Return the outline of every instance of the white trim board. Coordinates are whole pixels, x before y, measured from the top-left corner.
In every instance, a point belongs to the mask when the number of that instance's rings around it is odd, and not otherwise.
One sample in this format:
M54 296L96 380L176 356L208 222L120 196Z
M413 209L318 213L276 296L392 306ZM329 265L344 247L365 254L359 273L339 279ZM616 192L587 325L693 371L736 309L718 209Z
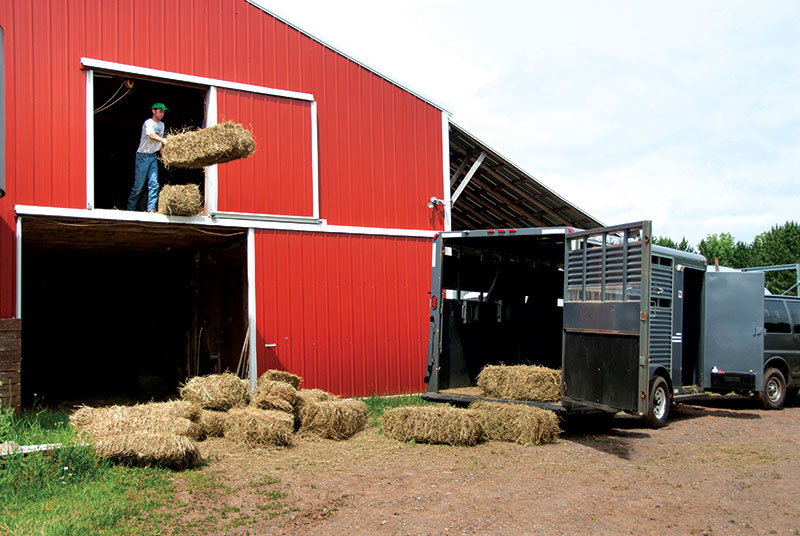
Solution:
M144 77L170 80L208 87L212 86L253 93L289 98L313 102L315 98L312 94L297 92L222 80L148 68L82 57L81 62L82 66L90 69L136 75Z
M203 216L182 217L142 212L133 212L118 210L96 209L92 210L22 205L15 205L16 216L43 216L90 219L106 221L121 221L199 225L213 227L232 227L252 229L349 234L427 238L431 238L439 232L434 230L388 228L338 225L328 225L325 220L317 220L307 223L280 221L265 219L216 218Z

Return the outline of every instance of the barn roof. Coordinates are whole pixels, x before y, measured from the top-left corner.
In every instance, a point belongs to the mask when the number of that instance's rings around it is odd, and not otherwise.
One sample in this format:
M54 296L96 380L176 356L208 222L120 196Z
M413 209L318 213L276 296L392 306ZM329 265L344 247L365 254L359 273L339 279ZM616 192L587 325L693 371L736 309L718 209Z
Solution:
M602 223L548 188L513 162L451 120L449 124L452 225L453 230L513 227L571 226L586 229L601 227Z

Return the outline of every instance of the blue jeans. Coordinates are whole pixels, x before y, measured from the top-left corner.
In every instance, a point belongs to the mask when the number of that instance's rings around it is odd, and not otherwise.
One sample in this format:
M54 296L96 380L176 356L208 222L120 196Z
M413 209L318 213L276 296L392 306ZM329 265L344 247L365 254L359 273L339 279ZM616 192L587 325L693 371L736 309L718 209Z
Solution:
M141 194L147 181L148 186L148 196L147 211L156 211L157 205L159 189L158 176L157 153L142 153L136 152L135 175L134 184L129 197L127 206L127 210L131 211L135 211Z

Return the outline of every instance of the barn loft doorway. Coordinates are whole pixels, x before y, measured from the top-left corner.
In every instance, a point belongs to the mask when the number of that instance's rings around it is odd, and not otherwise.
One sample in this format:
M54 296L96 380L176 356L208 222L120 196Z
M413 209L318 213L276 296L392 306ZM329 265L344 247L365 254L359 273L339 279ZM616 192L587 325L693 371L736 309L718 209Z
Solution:
M243 348L247 332L247 233L246 229L31 216L22 218L22 313L23 321L22 403L96 403L104 401L135 401L158 400L177 395L179 384L194 375L245 369L248 357Z
M93 75L94 124L94 192L95 208L108 209L125 209L134 179L134 161L144 121L151 117L151 106L156 102L164 102L169 109L164 118L167 133L189 128L202 128L205 124L205 102L208 89L95 71ZM159 182L162 187L168 184L198 184L202 195L206 195L204 169L167 169L159 162ZM140 209L144 210L146 194L140 198Z

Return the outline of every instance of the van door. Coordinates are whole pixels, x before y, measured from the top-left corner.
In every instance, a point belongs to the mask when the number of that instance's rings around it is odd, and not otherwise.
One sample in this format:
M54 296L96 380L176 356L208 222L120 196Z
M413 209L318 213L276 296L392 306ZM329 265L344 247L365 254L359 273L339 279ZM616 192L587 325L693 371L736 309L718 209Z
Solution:
M761 379L764 345L764 272L707 272L703 292L702 360L701 376L704 388L754 390L761 390Z
M645 413L648 405L649 362L648 358L651 244L651 222L645 221L635 223L567 234L565 268L564 339L562 355L562 402L566 405L584 405L606 409Z

